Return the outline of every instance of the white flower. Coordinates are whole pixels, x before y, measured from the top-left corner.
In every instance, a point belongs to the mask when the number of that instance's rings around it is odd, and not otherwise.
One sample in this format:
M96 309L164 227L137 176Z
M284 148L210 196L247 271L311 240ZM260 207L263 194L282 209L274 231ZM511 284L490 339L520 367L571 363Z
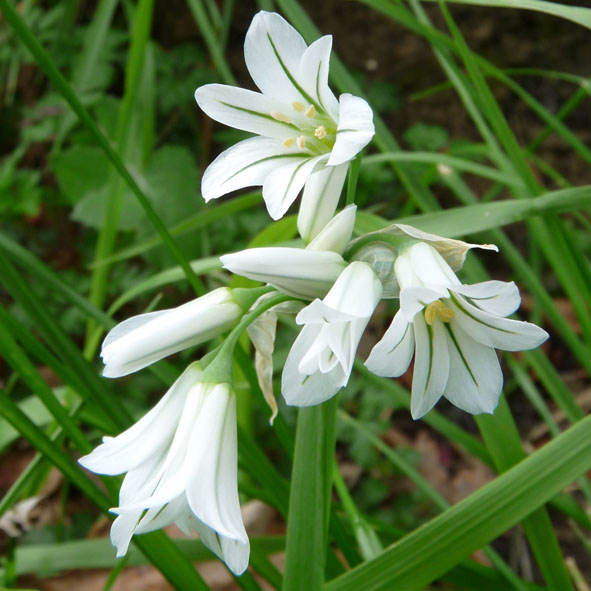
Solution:
M337 253L329 251L312 251L299 248L279 247L263 247L249 249L235 253L224 255L219 257L224 267L234 273L251 279L268 283L283 292L294 297L308 299L325 295L346 266L344 259Z
M320 403L331 397L348 382L359 341L375 308L381 297L382 291L381 283L368 264L361 262L352 262L341 274L324 299L314 301L297 315L296 322L304 325L289 353L282 375L282 394L289 405L308 406Z
M325 296L348 263L341 256L351 238L355 219L356 206L347 207L331 220L305 249L286 247L265 247L249 249L221 256L220 259L224 267L233 273L270 284L286 294L303 299L311 299Z
M105 377L120 377L139 370L167 356L187 348L207 341L224 332L236 324L243 314L243 310L234 297L230 289L223 287L215 290L201 297L176 308L144 314L132 317L115 326L107 335L102 346L101 356L105 365L103 373Z
M241 517L237 486L236 397L228 384L201 383L202 371L197 364L191 364L154 408L135 424L117 437L104 437L102 445L78 461L86 468L97 473L111 475L126 473L120 490L119 507L111 510L118 515L111 529L111 538L119 556L126 554L132 535L155 530L174 522L187 534L193 529L200 533L203 542L223 560L234 573L239 574L248 566L249 542Z
M489 281L472 285L462 285L450 266L434 246L425 242L419 242L404 250L395 261L394 270L400 289L400 309L381 341L373 349L365 365L375 374L390 377L400 376L407 370L414 353L415 359L411 399L411 411L413 418L420 418L432 408L442 395L458 407L470 413L492 413L496 407L502 387L503 379L495 348L510 351L531 349L541 344L549 336L544 330L530 323L505 318L519 308L520 298L516 284L497 281Z
M300 35L278 14L260 11L253 19L245 39L245 59L247 67L260 92L217 84L200 87L195 94L196 101L204 112L219 122L258 135L240 142L222 153L205 171L202 181L202 193L206 202L243 187L262 185L264 199L271 217L276 220L283 216L302 189L306 185L298 226L305 241L310 241L331 218L336 208L349 162L368 144L374 133L372 110L363 99L344 93L338 102L327 84L332 37L324 36L308 46Z

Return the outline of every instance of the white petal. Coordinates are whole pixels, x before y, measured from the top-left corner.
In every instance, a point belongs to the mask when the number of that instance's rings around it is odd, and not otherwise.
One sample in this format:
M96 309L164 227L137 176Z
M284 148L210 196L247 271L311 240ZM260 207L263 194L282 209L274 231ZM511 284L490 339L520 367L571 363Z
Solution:
M396 377L400 376L406 372L409 366L414 353L415 342L413 328L402 312L398 311L392 323L382 338L373 348L365 364L368 369L377 375L385 377Z
M338 165L351 160L369 143L375 132L373 121L373 113L366 101L361 98L348 94L342 94L339 100L340 110L336 141L327 164L332 165Z
M282 160L281 166L275 167L268 175L263 184L263 189L262 193L270 216L275 220L279 219L284 215L295 200L316 167L326 156L317 156L319 157L299 159L292 161Z
M313 251L302 249L278 247L268 247L250 249L220 257L223 267L235 273L256 280L269 283L284 292L294 296L306 299L311 299L315 297L323 297L328 291L346 266L345 262L338 253L327 251Z
M198 453L206 453L201 449L191 446L191 440L195 426L200 420L204 413L211 395L210 385L199 384L187 393L185 403L180 416L173 440L165 450L165 458L161 463L158 470L152 473L150 479L144 487L150 491L149 496L143 497L137 495L133 503L127 507L131 508L149 508L163 505L178 497L188 486L189 466L193 464Z
M188 453L192 461L188 463L189 474L187 476L188 487L186 492L189 505L198 519L221 535L246 543L247 537L241 517L237 486L236 400L235 395L231 393L227 384L218 384L208 394L203 407L194 425Z
M143 512L139 509L138 511L125 513L118 516L114 521L111 527L110 536L111 542L117 549L116 555L118 558L123 556L127 553L129 545L137 524Z
M418 419L428 412L436 403L444 392L450 371L450 360L447 342L442 322L436 320L432 326L426 324L423 316L419 314L415 318L413 325L416 343L416 352L411 397L411 413L414 419Z
M243 573L248 566L250 548L248 540L245 542L231 539L221 535L194 517L191 522L192 528L199 533L202 542L217 556L226 563L228 567L234 574L239 575Z
M485 346L475 341L454 323L449 323L445 325L448 333L448 339L450 358L450 376L444 394L447 399L458 407L473 414L486 413L493 413L498 403L499 396L502 389L503 379L497 356L493 348Z
M423 242L412 245L403 256L408 256L410 260L410 264L425 287L434 288L437 286L446 287L461 285L461 283L451 268L445 260L434 247L427 243ZM405 287L402 283L400 287Z
M300 325L307 324L319 324L343 322L351 321L357 318L357 315L343 310L337 309L326 304L325 301L316 299L300 311L296 317L296 323Z
M311 375L305 375L299 372L300 363L305 354L313 345L319 329L313 325L306 325L302 329L295 341L288 355L282 374L282 393L287 404L298 406L309 406L319 404L332 397L342 387L347 383L349 376L345 374L341 366L336 365L334 370L328 373L317 372Z
M163 507L159 506L150 509L144 514L135 530L135 534L147 533L167 526L176 521L185 519L190 510L184 494L181 494L175 499Z
M201 109L211 118L225 125L266 137L281 140L299 133L299 128L288 122L280 121L273 117L270 113L281 113L287 116L285 103L269 96L245 89L219 84L209 84L198 88L195 92L195 99Z
M459 296L454 296L451 301L450 306L456 314L454 321L460 324L461 328L475 340L486 346L508 351L516 351L532 349L538 346L549 337L547 332L531 323L503 318L486 312L469 303Z
M171 354L206 341L220 334L234 325L242 315L242 310L235 301L229 288L220 288L176 308L130 318L116 326L107 336L103 344L101 355L105 364L103 374L107 377L119 377L136 371Z
M314 239L325 227L332 220L337 207L345 180L348 167L348 163L337 166L324 167L312 174L306 183L298 215L297 223L299 232L303 239L307 243ZM319 248L315 249L328 250L336 250L332 248ZM347 242L351 239L349 234Z
M471 285L463 285L454 287L454 291L470 298L471 302L479 308L484 311L491 314L505 317L515 312L519 307L521 300L518 288L514 282L505 282L493 280Z
M369 265L360 261L354 261L347 266L324 299L325 304L337 310L359 317L370 317L375 309L382 293L381 283Z
M303 155L298 149L292 150L285 148L280 141L261 137L254 137L240 142L221 153L207 168L202 179L202 194L205 202L244 187L263 185L265 179L272 171L288 162L300 162L308 159L308 155Z
M94 451L78 460L81 465L90 470L98 473L112 475L119 474L130 470L144 462L159 449L166 446L173 436L177 426L180 414L184 405L186 393L201 375L201 371L193 364L182 374L156 406L135 424L115 438L105 436L103 444L97 447Z
M244 50L246 64L250 74L255 83L264 94L287 103L294 101L307 101L306 93L300 88L296 78L299 71L300 61L307 46L300 34L280 16L275 13L261 11L255 15L246 35Z
M328 35L317 40L306 49L301 59L299 71L299 78L303 87L309 95L313 97L318 105L336 122L339 114L339 103L329 87L328 82L330 56L332 45L332 36Z
M333 218L324 227L307 246L307 250L320 250L337 252L342 255L351 239L354 226L357 209L355 205L349 205ZM300 208L301 215L305 199L305 193ZM298 224L300 218L298 216Z

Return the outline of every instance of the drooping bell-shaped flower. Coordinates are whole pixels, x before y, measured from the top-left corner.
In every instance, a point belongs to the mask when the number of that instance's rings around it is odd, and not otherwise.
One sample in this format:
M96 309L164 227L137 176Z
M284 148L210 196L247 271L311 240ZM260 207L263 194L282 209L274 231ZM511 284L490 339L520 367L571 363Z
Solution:
M436 242L417 242L400 253L394 264L394 272L400 288L400 309L381 341L375 346L366 362L367 368L379 376L398 377L408 369L414 353L415 359L411 398L411 412L414 419L420 418L432 408L442 395L459 408L474 414L494 412L502 389L503 377L495 349L514 351L533 349L547 339L548 335L544 330L530 323L505 318L519 308L520 298L516 284L497 281L489 281L472 285L463 285L435 246Z
M381 297L382 291L381 283L368 264L361 262L353 262L344 270L323 300L317 299L297 314L296 322L303 326L290 351L282 375L282 394L289 405L308 406L320 403L331 397L348 382L359 341Z
M105 365L103 373L105 377L120 377L139 370L167 356L187 348L207 341L223 333L238 322L244 311L229 288L222 287L176 308L143 314L129 318L116 326L109 332L103 342L101 356Z
M328 75L332 38L326 35L308 46L296 30L277 14L262 11L255 16L247 33L245 43L245 59L247 67L260 93L219 84L211 84L198 88L195 94L196 102L206 114L219 122L257 135L239 143L220 154L205 172L202 181L202 193L206 202L243 187L262 185L264 199L272 219L281 218L305 186L298 224L300 233L306 242L312 240L333 215L336 209L349 163L368 143L374 135L373 114L368 104L361 98L345 93L337 100L328 86Z
M111 539L119 556L125 555L132 535L149 532L175 522L184 532L197 531L205 545L215 553L238 575L248 566L249 543L240 512L237 485L236 397L229 384L202 383L202 369L195 363L188 367L154 408L130 428L116 437L106 437L93 452L79 460L84 467L96 473L110 475L126 474L120 490L119 506L111 510L118 515L111 529Z
M332 219L306 248L276 247L253 248L221 256L220 259L224 267L233 273L270 284L286 294L303 299L311 299L325 296L347 265L341 255L344 251L352 235L355 218L356 206L347 207Z

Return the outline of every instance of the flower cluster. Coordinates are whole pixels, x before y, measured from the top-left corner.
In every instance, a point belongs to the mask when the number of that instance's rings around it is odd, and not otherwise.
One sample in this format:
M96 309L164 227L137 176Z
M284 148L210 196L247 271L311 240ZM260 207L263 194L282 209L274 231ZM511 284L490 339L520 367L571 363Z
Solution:
M305 247L271 247L250 249L220 257L225 270L267 284L261 288L232 290L223 287L177 308L133 317L116 326L106 337L102 350L105 377L121 377L172 354L230 332L221 346L187 368L150 413L117 437L105 437L102 444L79 462L91 471L108 475L125 474L110 536L119 556L125 554L132 536L175 523L185 532L198 531L204 544L220 557L234 573L241 574L248 566L249 543L241 516L237 484L236 396L232 387L232 350L240 333L247 327L258 356L257 369L266 398L272 400L272 355L276 312L287 310L277 305L288 300L297 303L295 321L301 327L282 370L281 391L288 405L309 406L324 402L348 384L359 343L381 299L396 299L400 304L389 328L367 358L366 367L378 376L398 377L407 371L414 357L410 413L417 420L430 410L442 396L469 413L493 413L504 383L496 350L514 351L535 348L549 336L534 324L508 318L521 304L517 285L494 280L466 286L456 276L470 248L497 249L489 245L475 245L430 234L401 224L352 240L357 207L349 205L336 214L348 166L373 137L372 111L364 100L344 93L337 100L327 84L331 36L322 37L310 45L277 13L259 12L245 37L246 66L261 93L215 84L198 88L194 96L202 110L217 121L257 135L226 150L209 165L202 178L202 194L206 201L250 185L262 185L262 194L271 218L280 219L303 191L297 224Z

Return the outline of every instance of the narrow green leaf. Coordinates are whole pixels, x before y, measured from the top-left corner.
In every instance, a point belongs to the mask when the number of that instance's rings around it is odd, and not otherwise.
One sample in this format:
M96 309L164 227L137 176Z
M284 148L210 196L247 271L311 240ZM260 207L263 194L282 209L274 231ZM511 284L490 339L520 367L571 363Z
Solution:
M460 237L524 220L528 217L552 212L556 213L587 208L591 200L591 185L548 192L536 198L517 200L504 200L491 203L481 203L421 214L398 219L397 223L409 224L427 232L432 232L449 237ZM392 223L377 216L364 212L358 212L356 229L359 234L381 229Z
M591 416L588 416L542 448L473 494L399 541L374 560L365 563L325 585L325 591L389 591L393 589L417 591L432 582L472 552L491 541L545 503L555 494L591 467L591 439L589 435Z
M525 9L560 17L580 25L586 28L591 28L591 9L579 6L570 6L548 1L550 0L446 0L452 3L502 8ZM424 1L439 1L437 0L421 0Z
M542 506L527 516L522 523L528 541L549 589L556 591L572 591L572 587L554 530L546 509ZM526 456L522 446L518 430L505 399L502 396L494 415L481 415L474 417L477 423L493 459L498 472L503 472L523 460Z

